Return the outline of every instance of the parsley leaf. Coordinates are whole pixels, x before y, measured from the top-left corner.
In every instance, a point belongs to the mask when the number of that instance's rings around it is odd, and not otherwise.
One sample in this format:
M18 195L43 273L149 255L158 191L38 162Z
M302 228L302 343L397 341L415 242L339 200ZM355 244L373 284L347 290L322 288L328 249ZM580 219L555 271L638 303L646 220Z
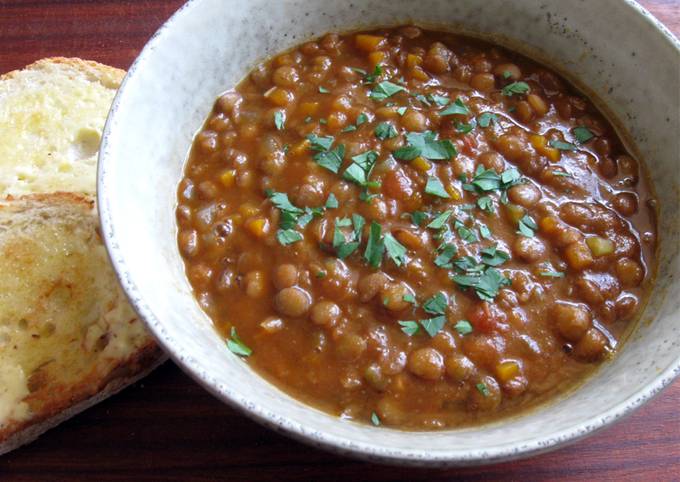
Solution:
M408 293L402 296L403 301L405 301L411 304L416 305L418 304L414 295L410 293Z
M425 193L442 198L448 199L450 196L444 187L442 183L438 178L430 176L427 181L425 188Z
M274 113L274 120L275 126L277 130L283 130L285 126L285 115L282 110L281 112L280 110Z
M440 111L440 116L455 115L464 115L466 116L471 114L470 110L460 98L458 98L441 112Z
M347 168L343 174L344 179L354 182L363 187L368 187L370 184L368 180L371 172L377 160L378 155L375 151L370 150L352 157L353 163Z
M382 122L376 126L374 133L376 137L381 140L390 139L396 137L398 134L396 130L392 124L386 122Z
M439 248L439 252L434 261L435 265L441 268L451 268L452 266L451 260L457 253L457 248L455 244L449 243L445 243Z
M334 149L324 152L319 152L312 157L318 165L325 168L334 173L338 173L343 161L345 150L344 145L340 144Z
M494 213L494 206L492 198L489 196L483 196L478 198L476 202L477 206L480 209L489 213L492 214Z
M398 85L388 81L382 81L376 85L369 95L370 98L377 101L382 101L398 93L407 90L402 86Z
M528 84L519 80L518 82L513 82L509 84L502 88L501 93L506 96L511 96L515 94L526 94L530 92L530 88Z
M366 247L363 255L364 259L371 267L376 268L380 266L385 249L385 246L381 236L382 232L382 227L379 223L372 221L370 228Z
M336 197L333 193L330 193L325 204L325 207L329 209L333 209L338 207L339 205L338 201Z
M372 83L374 82L382 75L383 71L382 66L378 64L379 65L376 65L372 73L369 74L364 71L361 69L353 69L356 71L361 71L362 75L364 75L364 82L368 83Z
M552 271L539 271L539 275L546 277L561 278L565 277L565 273L564 272Z
M595 137L593 133L585 126L579 126L573 129L573 133L575 137L579 144L583 144Z
M406 335L411 336L412 336L417 333L419 329L419 324L415 321L398 321L398 323L401 327L401 331L405 333Z
M428 219L428 214L422 211L414 211L414 212L410 214L411 222L417 226L420 226L422 223Z
M376 412L372 412L371 415L370 419L372 424L375 426L380 426L381 424L381 422L379 417Z
M319 86L318 89L319 93L325 94L330 92L329 90L322 86Z
M481 382L476 384L476 388L484 397L488 397L490 394L488 388L485 383Z
M331 147L334 141L334 136L319 136L315 134L311 134L306 137L308 139L311 145L311 149L315 151L320 152L328 151Z
M279 229L276 235L278 240L280 244L285 246L302 240L303 238L302 234L297 231L293 229Z
M407 107L401 106L403 107L398 107L396 110L399 115L402 116L403 116L407 109Z
M428 94L427 96L428 100L429 100L442 107L447 105L449 102L449 98L445 96L443 96L436 94Z
M445 314L448 304L448 302L446 297L443 293L439 292L424 302L423 308L426 312L430 314L441 315Z
M362 112L357 116L356 123L357 126L361 125L365 123L369 120L367 115L366 114Z
M499 117L495 114L490 112L485 112L481 114L480 114L477 119L478 125L483 128L487 128L493 122L497 122Z
M459 320L454 326L454 327L459 334L463 336L473 332L473 328L469 321L465 320Z
M419 320L421 325L430 337L434 337L443 327L446 323L447 320L445 316L441 315L427 319Z
M576 149L575 145L567 142L556 140L550 140L549 143L550 146L556 149L564 151L571 151Z
M242 341L238 335L235 327L232 327L230 333L230 337L227 341L227 348L233 353L239 356L244 357L248 357L252 354L252 350Z
M479 229L480 235L483 239L489 240L492 238L490 229L484 224L480 223Z
M533 237L538 227L535 221L530 216L525 214L519 221L518 228L518 233L526 237Z
M270 200L274 206L282 211L284 211L300 215L304 213L303 209L297 207L292 204L289 199L287 194L281 192L267 191L266 193Z
M349 125L347 126L340 131L344 133L351 132L352 132L357 130L357 126L355 125Z
M415 132L410 132L406 134L406 138L408 145L397 150L393 154L396 159L411 161L416 157L421 156L430 160L449 160L458 153L454 145L449 139L441 140L437 140L436 134L430 131L421 133Z
M492 301L498 293L501 287L511 284L511 281L503 276L499 271L494 268L489 268L480 275L455 275L450 278L462 288L473 288L478 297L483 301Z
M498 250L496 246L485 248L480 251L482 263L488 266L496 267L502 264L510 259L510 255L504 251Z
M406 263L407 259L406 255L407 249L401 244L388 232L384 237L383 241L388 255L397 266L401 266Z
M464 134L467 134L474 130L475 124L474 119L471 123L466 123L456 122L455 127L457 132Z
M448 210L436 216L427 226L427 228L438 230L442 228L446 223L450 217L453 213L453 210Z

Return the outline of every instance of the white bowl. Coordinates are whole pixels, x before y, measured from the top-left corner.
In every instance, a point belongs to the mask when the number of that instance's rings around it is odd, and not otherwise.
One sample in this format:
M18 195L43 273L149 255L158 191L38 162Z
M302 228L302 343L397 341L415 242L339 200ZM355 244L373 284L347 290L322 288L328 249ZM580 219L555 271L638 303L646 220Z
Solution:
M115 100L104 132L99 161L99 206L104 237L115 268L134 306L171 357L193 378L220 399L267 426L314 445L371 460L412 465L444 466L488 463L539 453L582 437L630 413L670 383L680 371L680 340L679 219L680 48L677 39L636 3L617 0L584 1L426 0L316 0L193 0L176 13L149 42L129 72ZM521 45L529 53L549 60L590 87L609 107L632 136L651 171L661 205L659 271L657 284L640 325L620 354L573 394L523 416L476 428L430 432L406 432L340 420L296 401L257 375L248 365L230 353L192 296L177 247L175 214L176 192L191 139L202 124L218 94L236 84L258 61L324 32L413 22L484 34Z

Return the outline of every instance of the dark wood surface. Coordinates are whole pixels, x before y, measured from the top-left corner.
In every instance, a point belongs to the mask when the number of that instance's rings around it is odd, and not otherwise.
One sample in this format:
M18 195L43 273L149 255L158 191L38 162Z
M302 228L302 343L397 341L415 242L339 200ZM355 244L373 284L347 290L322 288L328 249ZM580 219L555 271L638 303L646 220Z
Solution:
M663 481L680 480L680 380L676 382L659 396L622 422L572 446L530 459L487 467L456 470L410 470L372 465L332 455L292 441L261 427L223 405L196 385L170 361L145 380L43 435L39 440L0 459L0 481L57 480L272 480L523 480L636 480ZM19 68L46 56L75 56L127 68L153 32L182 4L182 0L78 0L62 1L0 0L0 73ZM648 0L641 2L676 34L680 34L680 0Z

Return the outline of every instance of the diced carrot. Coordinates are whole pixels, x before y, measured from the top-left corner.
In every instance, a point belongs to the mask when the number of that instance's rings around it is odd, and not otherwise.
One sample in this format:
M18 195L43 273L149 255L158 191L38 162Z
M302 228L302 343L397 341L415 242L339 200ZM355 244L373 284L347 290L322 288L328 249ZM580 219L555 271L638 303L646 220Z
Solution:
M357 34L355 37L355 43L357 48L365 52L372 52L378 50L387 43L384 37L372 35L364 34Z

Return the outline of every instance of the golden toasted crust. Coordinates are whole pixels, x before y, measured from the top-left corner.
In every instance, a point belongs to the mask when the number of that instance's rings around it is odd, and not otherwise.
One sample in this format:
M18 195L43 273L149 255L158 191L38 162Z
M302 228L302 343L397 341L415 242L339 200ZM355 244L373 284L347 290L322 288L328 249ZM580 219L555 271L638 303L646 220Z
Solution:
M152 371L166 361L167 357L152 339L148 343L127 359L119 361L106 378L92 377L92 380L84 380L61 398L49 400L44 409L30 420L22 422L16 422L0 431L0 456L34 440L43 433L53 427L113 395L130 385L145 377Z
M60 64L69 66L89 76L91 80L96 81L108 88L117 89L126 74L124 70L109 66L93 61L85 60L78 58L56 57L50 57L41 59L21 69L14 70L0 76L0 81L12 79L23 71L30 70L43 70L54 64Z

